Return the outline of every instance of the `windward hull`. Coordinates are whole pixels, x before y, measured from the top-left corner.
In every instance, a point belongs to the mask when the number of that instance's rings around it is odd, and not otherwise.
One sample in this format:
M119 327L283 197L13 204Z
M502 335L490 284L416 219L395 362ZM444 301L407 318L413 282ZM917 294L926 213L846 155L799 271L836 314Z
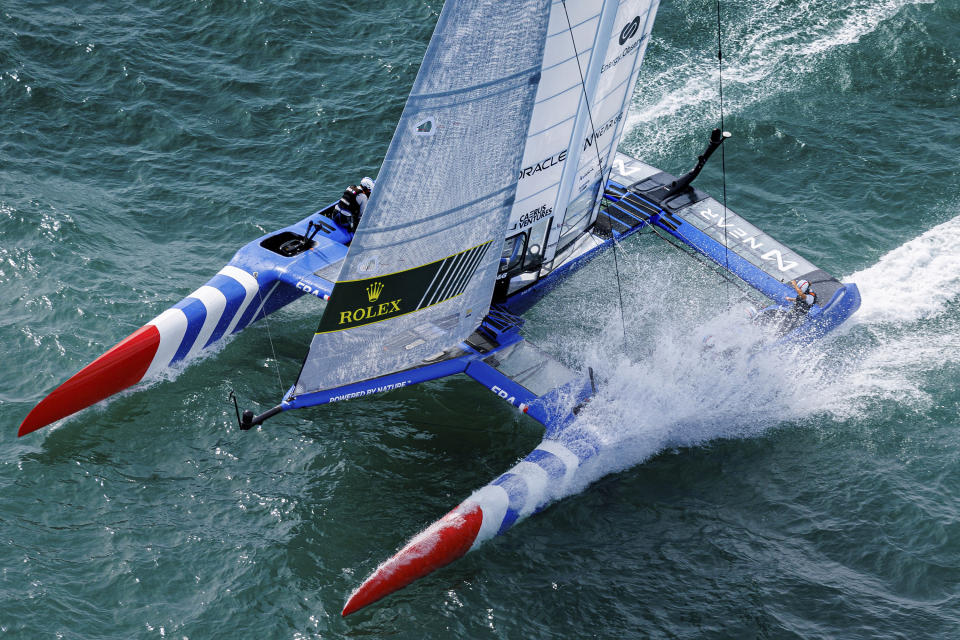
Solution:
M306 233L309 221L318 219L317 213L293 225L257 239L240 249L229 263L205 284L131 334L54 390L29 413L20 426L18 435L22 436L73 414L139 383L157 379L175 369L185 367L198 356L259 320L305 295L312 295L322 299L329 296L333 282L316 275L316 271L334 270L346 253L345 234L324 216L319 218L325 225L314 239L314 247L300 254L285 256L277 251L282 245L276 239L284 240Z

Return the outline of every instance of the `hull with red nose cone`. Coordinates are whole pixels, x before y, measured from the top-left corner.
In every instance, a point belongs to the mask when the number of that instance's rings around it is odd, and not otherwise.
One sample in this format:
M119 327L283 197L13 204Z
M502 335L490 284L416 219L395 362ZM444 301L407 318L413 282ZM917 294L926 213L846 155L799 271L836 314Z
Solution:
M17 436L22 436L92 405L139 382L143 377L157 353L160 342L160 333L155 326L146 324L69 379L52 392L29 413L20 426Z
M407 545L381 566L351 595L341 614L346 616L404 587L410 583L463 556L472 546L482 525L483 516L480 506L466 501L412 539Z

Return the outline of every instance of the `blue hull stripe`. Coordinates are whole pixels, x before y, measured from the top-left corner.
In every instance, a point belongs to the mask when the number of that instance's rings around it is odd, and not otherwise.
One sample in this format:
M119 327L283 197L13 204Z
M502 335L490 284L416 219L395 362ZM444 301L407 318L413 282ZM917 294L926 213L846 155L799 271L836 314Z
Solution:
M545 471L550 479L558 482L562 480L566 473L566 466L560 458L550 452L540 449L534 449L526 458L527 461L535 463Z
M259 290L257 294L251 301L244 312L240 320L232 333L236 333L247 327L254 320L254 316L265 300L269 298L273 288L265 294L263 290L266 285L271 284L275 288L278 283L269 281L261 283L258 277L258 284Z
M219 274L210 280L207 284L219 290L226 297L226 304L222 315L216 327L204 347L205 348L222 338L246 296L246 290L239 282L228 276Z
M578 429L571 429L564 432L562 435L561 443L569 449L577 457L581 464L594 457L599 452L600 446L590 434Z
M183 359L187 355L194 344L203 326L207 313L206 308L202 301L196 298L187 297L173 307L181 310L185 315L187 319L187 327L184 336L178 349L175 355L171 361L171 365Z
M517 521L520 512L526 504L528 489L526 483L523 478L516 474L510 473L506 473L501 476L491 484L500 486L507 492L509 499L509 504L499 529L496 535L501 535L507 530Z

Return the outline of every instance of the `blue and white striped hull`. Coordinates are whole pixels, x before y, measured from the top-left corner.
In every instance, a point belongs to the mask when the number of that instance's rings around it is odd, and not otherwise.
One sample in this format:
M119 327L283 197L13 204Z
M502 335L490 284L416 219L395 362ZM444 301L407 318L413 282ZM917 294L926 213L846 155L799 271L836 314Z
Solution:
M303 295L311 294L322 299L328 298L333 285L315 273L323 268L336 266L346 252L346 246L332 238L318 237L315 248L287 259L263 247L264 236L242 248L227 265L205 284L153 319L55 389L34 407L22 423L18 432L21 436L68 416L138 383L159 377L169 370L183 366L197 355ZM309 218L280 232L304 233Z
M518 522L542 509L583 481L579 472L600 452L600 443L590 433L579 428L575 422L553 437L544 439L530 454L492 482L477 491L449 513L413 538L398 552L374 571L350 597L343 610L344 617L366 606L453 561L492 538L504 533Z

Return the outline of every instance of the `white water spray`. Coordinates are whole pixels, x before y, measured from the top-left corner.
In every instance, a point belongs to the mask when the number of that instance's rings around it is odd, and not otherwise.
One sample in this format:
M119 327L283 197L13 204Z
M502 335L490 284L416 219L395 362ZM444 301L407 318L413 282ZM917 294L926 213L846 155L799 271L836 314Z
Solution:
M942 313L949 303L960 297L960 252L956 248L960 243L960 215L926 232L885 255L873 266L853 274L844 280L857 283L862 295L862 306L852 319L855 324L905 323L934 317Z
M608 331L579 358L607 382L577 420L578 428L587 429L601 446L595 458L581 467L561 497L576 493L603 476L638 465L666 449L703 444L719 438L753 437L779 425L826 415L838 420L857 418L877 402L890 402L922 412L932 401L924 390L923 377L946 361L960 362L959 320L947 311L960 300L960 255L954 248L960 240L959 216L884 255L877 264L845 279L859 285L864 303L847 328L805 350L763 352L749 359L745 356L759 337L758 329L743 319L741 304L710 320L688 318L686 322L659 326L645 341L653 346L634 360L620 354L620 329ZM726 335L715 347L704 348L704 335ZM685 283L680 298L702 295ZM660 263L651 274L671 273L671 266ZM616 317L615 310L608 307L591 312ZM659 282L656 290L678 285ZM649 283L649 273L634 281Z

